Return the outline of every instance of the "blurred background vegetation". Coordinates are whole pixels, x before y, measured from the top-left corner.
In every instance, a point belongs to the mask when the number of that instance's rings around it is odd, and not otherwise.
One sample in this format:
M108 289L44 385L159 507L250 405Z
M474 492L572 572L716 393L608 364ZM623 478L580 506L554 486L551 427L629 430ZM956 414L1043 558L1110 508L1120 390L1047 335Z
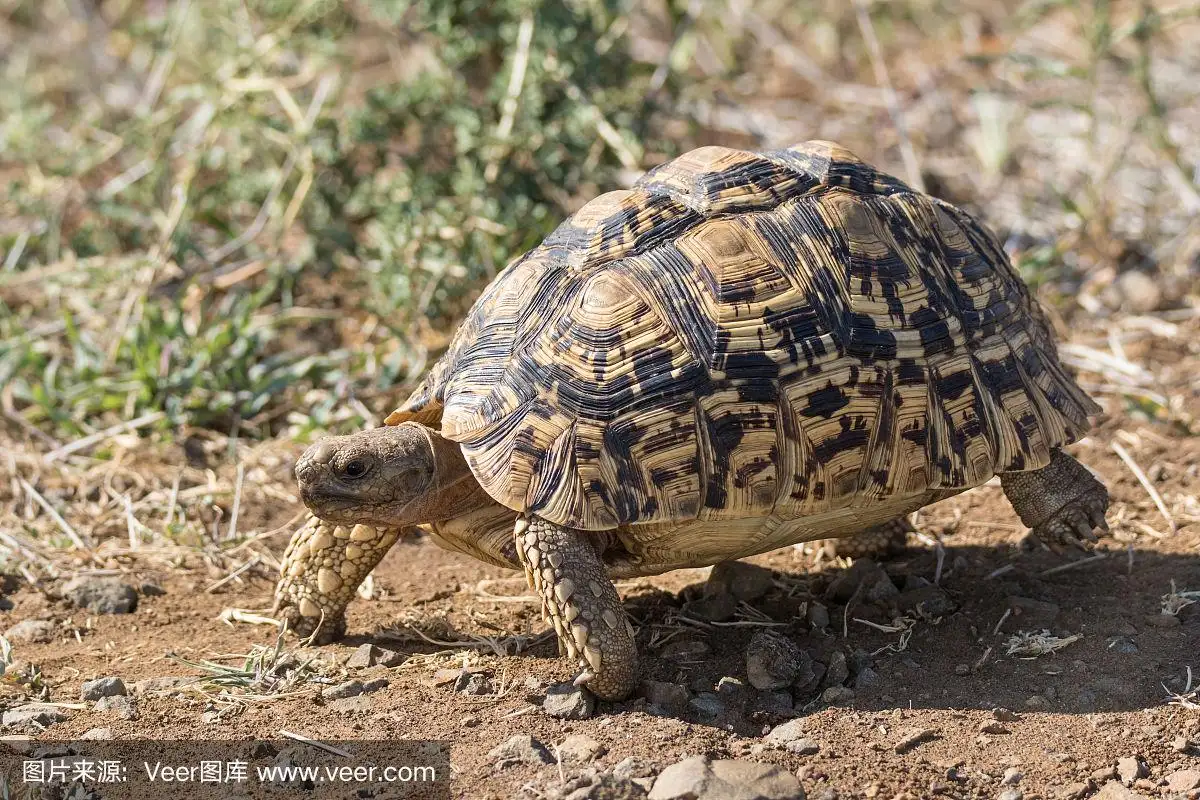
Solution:
M1194 303L1200 264L1200 5L1181 2L930 0L347 0L0 0L0 399L5 437L47 450L116 428L171 436L202 429L234 438L307 437L377 422L440 352L472 297L506 262L531 247L590 196L631 183L642 170L700 143L773 147L813 138L835 139L891 172L982 215L1002 236L1025 276L1063 319L1183 309Z

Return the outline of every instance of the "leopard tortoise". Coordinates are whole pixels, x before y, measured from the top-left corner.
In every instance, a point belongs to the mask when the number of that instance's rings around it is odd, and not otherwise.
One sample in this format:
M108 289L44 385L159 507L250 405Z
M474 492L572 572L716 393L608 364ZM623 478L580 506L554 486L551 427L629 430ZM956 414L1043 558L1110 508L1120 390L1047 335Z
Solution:
M652 169L629 190L609 192L586 204L536 248L506 267L479 297L443 358L383 427L317 442L295 467L303 500L313 515L288 545L275 607L295 628L324 642L344 632L344 612L356 589L406 527L422 526L442 545L496 565L523 569L566 653L583 668L577 680L603 699L622 699L637 685L636 639L611 579L714 564L809 540L853 536L999 476L1004 492L1023 521L1041 538L1078 543L1105 526L1106 488L1061 448L1081 437L1098 409L1060 365L1046 320L992 233L963 211L874 169L837 144L816 141L762 154L705 146Z

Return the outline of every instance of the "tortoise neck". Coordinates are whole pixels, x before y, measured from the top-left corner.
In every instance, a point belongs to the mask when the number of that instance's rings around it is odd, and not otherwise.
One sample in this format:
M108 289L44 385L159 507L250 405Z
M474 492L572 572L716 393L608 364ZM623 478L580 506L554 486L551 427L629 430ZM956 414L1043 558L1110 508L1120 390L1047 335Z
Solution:
M413 516L419 517L417 524L431 523L447 520L496 503L479 484L466 461L460 445L431 429L421 426L430 443L434 459L434 488L428 492Z

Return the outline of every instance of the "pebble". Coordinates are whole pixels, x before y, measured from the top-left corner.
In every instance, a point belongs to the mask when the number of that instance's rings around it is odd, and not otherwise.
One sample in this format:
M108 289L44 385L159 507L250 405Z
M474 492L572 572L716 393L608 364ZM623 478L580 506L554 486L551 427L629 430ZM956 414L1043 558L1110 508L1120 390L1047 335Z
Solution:
M1200 788L1200 770L1196 769L1183 769L1174 772L1166 777L1168 790L1175 792L1182 792L1197 788Z
M1174 628L1180 626L1181 622L1178 616L1164 613L1146 615L1145 620L1149 625L1159 628Z
M814 601L809 603L806 613L806 617L807 621L812 628L819 629L825 629L829 627L830 623L830 617L828 609L824 604Z
M1140 759L1130 756L1119 758L1116 767L1117 775L1124 784L1130 785L1137 779L1148 775L1148 770L1146 766Z
M1116 770L1115 766L1110 765L1092 771L1089 775L1090 779L1098 784L1102 784L1116 777Z
M83 732L79 737L79 741L105 741L112 740L114 737L112 729L107 727L95 727Z
M364 683L358 680L350 680L325 689L322 693L322 697L329 700L341 699L361 695L364 691Z
M71 580L62 587L63 595L77 606L99 614L131 614L137 608L138 594L133 587L115 578L80 576Z
M456 680L454 687L456 691L462 694L473 696L482 696L494 694L494 688L491 679L487 674L480 672L462 673Z
M827 686L832 686L844 684L849 678L850 672L845 653L840 650L834 650L829 657L824 680Z
M57 637L58 627L51 621L26 619L19 622L7 629L4 635L12 642L21 643L47 643L52 641Z
M1159 282L1144 272L1137 270L1128 270L1118 275L1112 286L1111 291L1122 309L1139 313L1148 313L1159 309L1163 302L1163 292Z
M1003 707L994 707L991 712L993 719L1002 722L1017 722L1021 717L1015 712Z
M906 591L896 596L895 603L899 611L914 611L926 618L934 619L947 617L957 610L958 606L945 592L940 586L931 585L923 588Z
M96 701L104 697L128 694L127 688L120 677L104 677L95 680L84 682L82 686L80 699L84 701Z
M717 594L703 597L688 604L687 608L689 612L704 620L712 622L724 622L732 619L737 609L738 601L730 594Z
M1022 772L1017 767L1010 767L1004 771L1001 781L1001 784L1007 786L1016 786L1022 779L1024 777Z
M374 700L365 694L356 695L333 700L328 703L327 708L340 714L360 713L369 711L374 708Z
M167 593L166 589L158 584L151 582L143 582L139 588L139 592L143 597L160 596L165 596Z
M771 631L759 631L751 640L746 651L746 670L750 684L760 691L765 691L786 688L795 683L803 684L813 679L812 657L786 637Z
M797 800L805 796L796 777L778 766L742 760L711 760L698 756L669 765L656 779L648 796L650 800Z
M467 715L460 719L460 726L467 728L475 727L479 725L481 720L477 715Z
M652 765L645 762L641 759L633 756L629 756L616 764L612 770L612 774L616 777L622 780L632 780L638 778L642 778L653 774L653 769Z
M646 789L634 781L617 777L610 773L601 773L591 770L570 779L564 784L560 793L553 795L564 800L641 800L646 797Z
M640 690L642 696L651 704L657 707L667 714L675 716L684 713L688 706L690 694L685 686L670 682L649 680L642 683Z
M124 695L103 696L96 702L94 709L99 712L114 713L126 720L136 720L139 716L136 701Z
M887 573L881 573L868 583L864 582L865 589L864 596L867 603L884 603L899 595L900 591Z
M820 744L811 739L805 738L801 738L786 742L785 749L789 752L794 754L803 756L810 755L815 755L820 752L821 748Z
M803 738L804 734L805 718L797 718L784 723L775 727L764 737L767 742L783 744Z
M855 693L853 690L844 686L831 686L823 691L821 695L821 702L827 705L835 705L854 699Z
M879 673L869 666L864 666L859 671L854 681L854 689L859 690L864 689L878 684L881 680Z
M1103 786L1097 794L1093 796L1092 800L1146 800L1145 796L1134 792L1117 781L1111 781Z
M769 569L739 561L724 561L714 566L707 580L704 590L707 595L716 595L727 594L740 601L753 601L763 596L774 587L774 575Z
M934 738L938 738L940 734L938 730L929 728L923 729L913 729L905 732L895 744L893 749L897 754L901 754L911 751L921 744Z
M872 586L882 574L886 579L886 574L872 559L862 558L855 561L852 565L837 576L829 585L825 593L825 599L844 604L853 597L861 585Z
M1123 636L1115 636L1107 639L1107 647L1110 651L1121 654L1137 654L1139 651L1137 644L1130 638Z
M719 718L725 709L719 697L715 693L705 692L699 694L689 701L689 707L702 722L712 722Z
M594 697L583 688L575 686L571 683L561 683L548 687L542 706L543 710L547 715L558 718L580 720L590 718L594 712Z
M554 763L554 759L544 744L530 735L526 734L516 734L491 750L488 754L488 758L494 761L498 768L503 768L512 764L522 763L529 764L549 764Z
M585 764L604 753L606 749L601 743L591 737L581 734L573 734L564 739L557 747L557 753L561 761L565 764Z
M380 665L387 667L399 666L405 659L404 655L393 650L377 647L369 642L358 647L346 662L346 667L360 669Z
M1019 789L1010 787L1000 792L997 796L997 800L1023 800L1023 792Z
M1063 787L1059 790L1058 797L1064 800L1072 800L1081 797L1090 791L1092 784L1089 782L1074 782Z
M711 653L711 648L706 642L694 640L684 640L670 643L661 649L660 654L662 658L674 660L697 660L702 659Z
M64 711L54 706L34 703L6 710L0 718L0 726L7 728L33 723L42 727L47 727L65 721L68 717Z
M963 676L969 675L971 670L969 665L964 663L960 663L955 666L954 671L956 675Z
M754 710L770 716L790 716L794 710L794 703L791 694L787 692L764 692L759 695L754 706Z
M1186 737L1178 736L1172 739L1171 748L1177 752L1184 753L1190 749L1191 743Z

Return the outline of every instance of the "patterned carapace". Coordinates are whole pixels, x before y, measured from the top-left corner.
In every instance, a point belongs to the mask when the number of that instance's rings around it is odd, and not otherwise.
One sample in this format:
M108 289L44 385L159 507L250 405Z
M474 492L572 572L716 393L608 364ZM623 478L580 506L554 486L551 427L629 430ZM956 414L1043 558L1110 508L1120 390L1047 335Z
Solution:
M1045 320L993 235L965 212L878 172L835 144L812 142L762 154L705 146L648 172L632 189L608 193L588 203L537 248L508 266L479 298L446 354L390 422L440 420L441 434L460 443L481 486L501 505L577 529L597 530L655 523L764 517L790 519L881 505L914 506L910 499L959 492L1004 471L1037 469L1049 463L1051 449L1078 439L1096 408L1061 367Z

